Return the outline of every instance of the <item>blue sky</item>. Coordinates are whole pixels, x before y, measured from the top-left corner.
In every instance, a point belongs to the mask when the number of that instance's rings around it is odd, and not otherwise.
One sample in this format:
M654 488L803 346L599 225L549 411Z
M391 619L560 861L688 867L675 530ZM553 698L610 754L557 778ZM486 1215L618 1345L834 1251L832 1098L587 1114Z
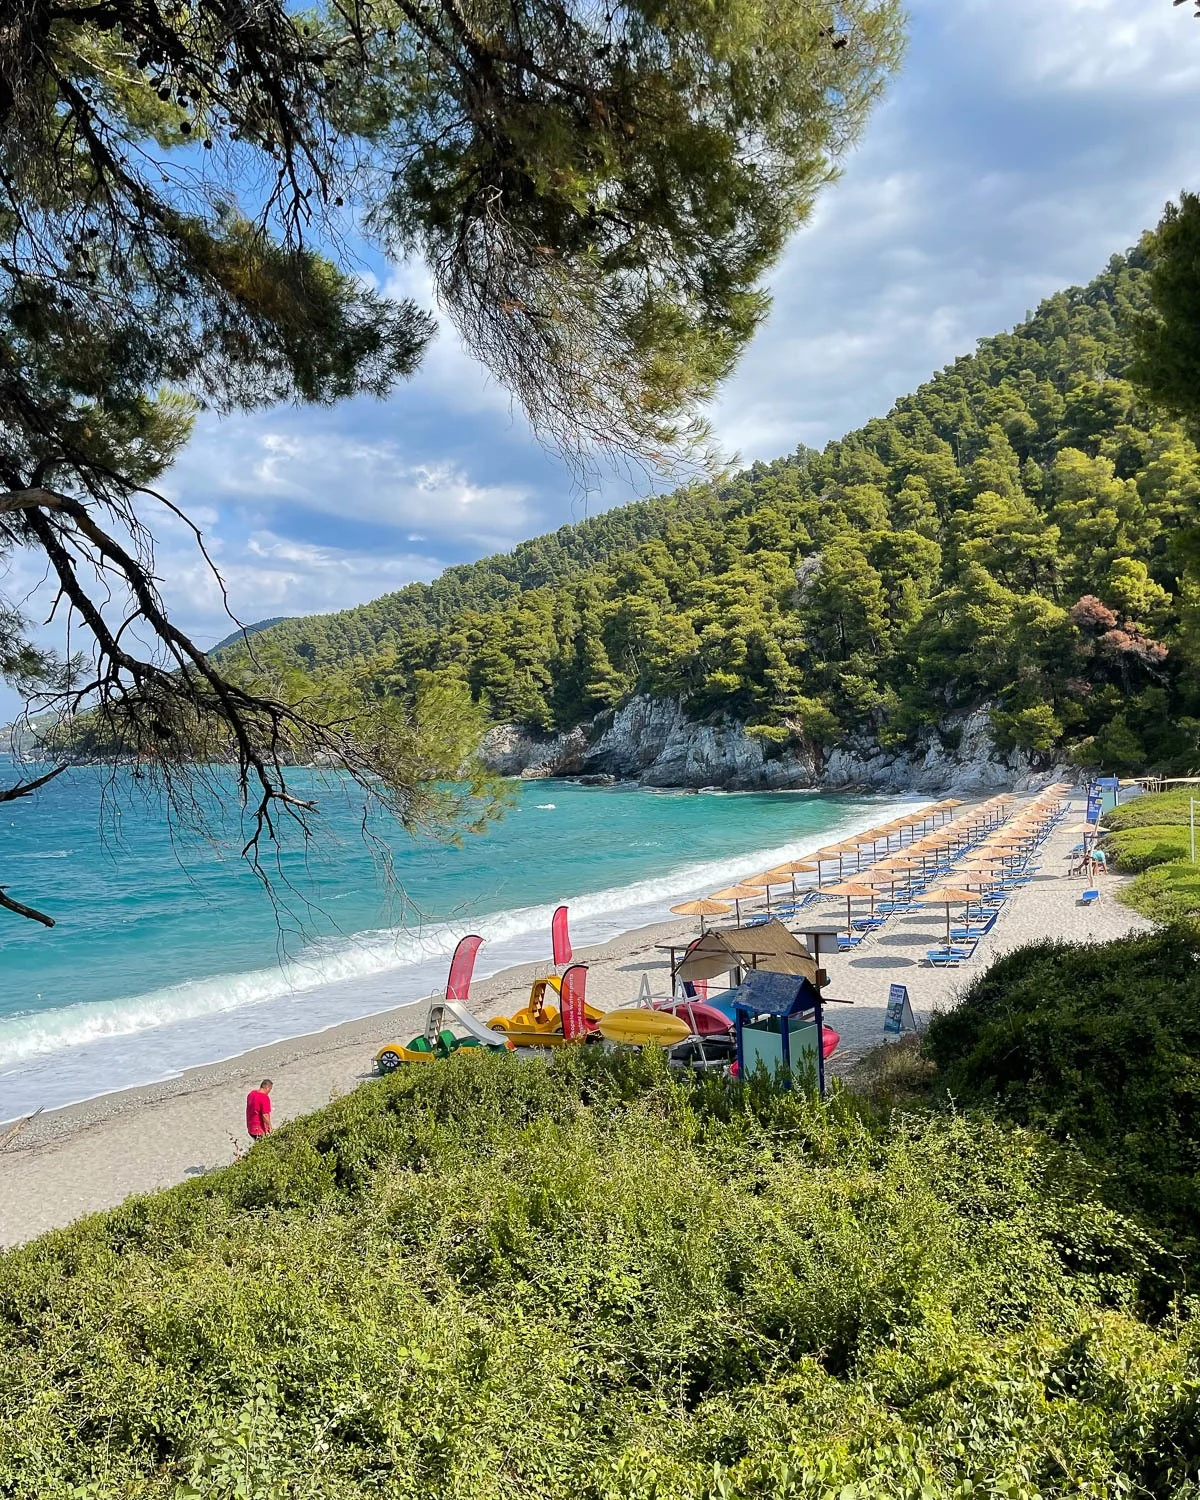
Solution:
M718 439L746 461L786 454L801 442L819 446L878 413L982 337L1008 327L1058 287L1086 280L1158 219L1166 199L1200 183L1200 150L1194 138L1194 106L1200 81L1200 25L1168 0L911 0L908 58L841 177L826 193L773 275L774 312L711 411ZM357 401L326 411L283 409L201 425L166 488L202 525L242 620L333 609L359 602L649 490L615 478L596 494L581 494L563 468L539 447L506 396L463 355L445 323L420 372L387 402ZM159 573L179 622L208 644L228 632L218 590L181 528L163 530ZM393 287L431 301L421 267L393 270ZM16 705L0 688L0 721Z

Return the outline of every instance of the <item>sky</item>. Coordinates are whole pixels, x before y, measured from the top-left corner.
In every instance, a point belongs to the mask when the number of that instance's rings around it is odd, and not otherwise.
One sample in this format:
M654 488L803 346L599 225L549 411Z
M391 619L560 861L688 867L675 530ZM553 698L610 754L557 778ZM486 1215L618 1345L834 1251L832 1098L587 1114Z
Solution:
M826 443L878 414L982 338L1020 321L1048 293L1088 279L1159 219L1164 203L1185 188L1200 188L1200 155L1191 128L1200 77L1200 24L1167 0L909 0L910 38L906 60L857 147L772 275L773 312L709 412L721 445L747 463ZM466 357L445 321L417 376L384 402L364 399L326 410L283 408L221 421L205 418L163 487L200 525L241 621L343 608L651 491L650 482L614 478L589 495L538 444L506 395ZM164 593L179 623L205 646L230 632L219 589L187 533L176 524L160 530L158 558ZM391 288L432 303L422 268L393 267ZM2 590L32 588L38 578L19 560ZM16 698L0 685L0 722L17 709ZM33 617L49 600L35 592L26 607Z

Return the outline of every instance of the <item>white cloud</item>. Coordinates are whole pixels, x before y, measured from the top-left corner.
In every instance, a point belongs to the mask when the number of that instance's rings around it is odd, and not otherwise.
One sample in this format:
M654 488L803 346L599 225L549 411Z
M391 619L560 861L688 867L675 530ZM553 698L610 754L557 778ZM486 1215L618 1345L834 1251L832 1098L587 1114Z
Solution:
M282 506L449 540L485 551L506 547L522 539L537 520L529 489L520 485L476 482L454 457L414 462L393 441L340 433L328 423L312 434L301 431L298 423L283 427L240 419L209 429L183 459L173 479L177 494L215 493L264 514Z
M392 267L382 287L383 294L394 299L411 298L418 306L437 311L438 332L426 351L417 379L425 396L434 396L446 411L465 416L486 417L504 424L524 440L532 441L532 434L523 412L504 389L465 349L448 315L437 299L431 274L423 262L410 261Z
M1157 220L1165 201L1196 175L1191 126L1192 81L1200 81L1200 26L1162 0L916 0L908 63L839 183L829 190L771 278L775 309L715 408L719 437L747 458L770 458L792 450L801 441L820 446L887 408L981 338L1011 326L1056 288L1088 279ZM1163 80L1189 79L1187 92L1167 97Z
M1065 90L1109 95L1126 92L1162 99L1167 93L1193 88L1200 79L1200 52L1187 28L1191 13L1173 7L1168 0L1003 0L937 0L947 15L949 32L956 43L988 56L998 75L1047 91Z
M345 608L395 590L414 580L431 580L444 566L442 559L418 553L358 552L300 542L264 531L252 534L239 549L237 560L219 565L232 613L239 622L248 624L270 616L321 613ZM169 596L174 614L206 645L234 629L224 606L219 582L197 554L178 553L171 556Z

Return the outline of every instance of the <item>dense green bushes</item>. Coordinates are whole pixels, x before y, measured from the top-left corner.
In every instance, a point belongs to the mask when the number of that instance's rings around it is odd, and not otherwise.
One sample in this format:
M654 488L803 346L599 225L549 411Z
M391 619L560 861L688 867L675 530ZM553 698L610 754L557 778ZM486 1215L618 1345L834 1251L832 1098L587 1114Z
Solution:
M1139 873L1156 865L1188 859L1190 850L1189 828L1175 824L1139 824L1115 832L1105 839L1103 846L1115 859L1116 866L1124 872L1132 874Z
M1200 866L1191 864L1190 859L1185 862L1158 864L1147 869L1122 891L1121 899L1138 911L1158 921L1177 925L1188 924L1194 929L1200 916Z
M654 1057L607 1060L580 1054L536 1063L473 1054L375 1083L285 1130L234 1167L56 1233L0 1260L0 1494L8 1496L533 1497L585 1500L789 1500L1091 1495L1190 1496L1199 1453L1195 1333L1175 1316L1152 1327L1138 1315L1137 1292L1151 1248L1131 1225L1087 1196L1070 1165L1026 1135L948 1115L886 1126L864 1119L849 1097L822 1107L804 1098L675 1083Z
M1105 827L1112 830L1130 830L1147 826L1163 827L1180 825L1186 829L1189 824L1191 800L1198 794L1195 787L1137 796L1112 808L1103 814L1102 821Z
M939 1085L962 1106L977 1106L1078 1145L1103 1172L1105 1197L1167 1235L1172 1245L1200 1273L1200 967L1191 930L1168 930L1100 945L1038 944L1004 955L974 982L954 1009L934 1019L925 1036L924 1053L939 1069Z

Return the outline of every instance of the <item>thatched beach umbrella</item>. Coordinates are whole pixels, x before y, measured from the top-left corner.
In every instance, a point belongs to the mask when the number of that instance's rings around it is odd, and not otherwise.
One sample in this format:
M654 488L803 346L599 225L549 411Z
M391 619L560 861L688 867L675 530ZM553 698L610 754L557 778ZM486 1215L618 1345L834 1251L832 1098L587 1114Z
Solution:
M821 886L823 876L820 867L823 862L838 859L840 864L840 858L835 846L823 846L810 856L810 859L816 862L818 866L818 886Z
M765 895L767 912L771 911L771 887L786 883L790 880L790 876L782 875L778 872L766 872L758 875L743 878L739 883L743 885L757 889Z
M864 882L880 890L887 890L889 899L894 899L896 886L899 881L906 878L903 872L890 866L890 862L881 862L862 877Z
M915 856L907 849L902 853L897 853L880 862L875 868L879 870L895 870L903 872L909 872L921 869L923 863L919 852Z
M818 864L805 860L794 860L780 865L765 873L770 876L778 876L783 880L790 881L794 898L798 894L796 886L795 875L799 873L806 873L819 872Z
M1009 852L982 847L973 853L971 860L971 866L996 866L1005 864L1012 856Z
M830 852L838 857L839 865L839 880L843 878L843 863L846 857L852 853L855 857L856 869L859 862L859 844L851 839L830 847Z
M741 900L758 899L763 893L758 887L738 884L713 893L712 899L719 901L733 900L735 904L736 920L739 928L741 924L740 904Z
M944 886L935 889L918 898L919 904L944 905L946 916L946 947L950 948L951 919L950 906L961 903L968 908L975 899L975 893L958 887Z
M860 846L864 847L869 843L871 847L873 858L879 842L885 842L885 849L890 849L890 842L892 834L898 831L889 824L883 824L864 831L857 836Z
M827 894L847 897L847 934L851 935L853 931L851 911L851 903L854 898L869 899L871 904L870 913L873 919L876 893L873 887L862 882L850 880L828 887Z
M722 902L710 899L699 899L673 906L670 910L675 914L687 916L699 916L701 936L705 933L705 918L709 916L728 914L731 909L729 905Z

